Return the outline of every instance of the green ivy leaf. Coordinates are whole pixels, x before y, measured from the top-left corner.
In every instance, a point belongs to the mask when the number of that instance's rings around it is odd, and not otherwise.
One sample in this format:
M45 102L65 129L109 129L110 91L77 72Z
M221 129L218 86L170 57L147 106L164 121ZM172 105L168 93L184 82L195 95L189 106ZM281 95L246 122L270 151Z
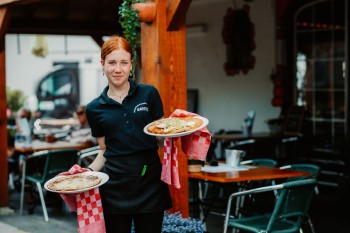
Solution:
M123 33L124 37L128 40L131 46L132 50L132 55L134 64L133 65L133 78L135 74L135 69L137 65L137 54L136 49L140 43L141 39L140 30L140 20L139 20L137 12L131 7L132 4L138 2L138 3L143 1L140 0L124 0L122 4L120 6L118 10L119 18L119 22L121 26L123 29Z

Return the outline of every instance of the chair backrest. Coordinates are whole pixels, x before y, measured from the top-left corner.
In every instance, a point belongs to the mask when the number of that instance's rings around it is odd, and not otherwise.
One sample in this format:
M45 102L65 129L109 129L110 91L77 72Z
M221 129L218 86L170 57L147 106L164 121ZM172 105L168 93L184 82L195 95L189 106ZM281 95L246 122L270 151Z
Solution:
M224 227L224 232L226 233L229 226L245 230L249 230L249 232L299 232L304 218L308 217L308 210L315 192L314 191L316 184L315 178L295 181L287 182L281 184L265 186L261 186L257 188L236 192L230 195L227 206ZM237 218L237 221L233 218L229 224L230 213L232 206L233 199L242 196L250 196L255 197L255 194L270 193L274 192L278 192L278 197L274 203L273 210L268 212L255 214L253 218L249 217Z
M94 146L92 147L88 147L90 148L83 149L78 152L78 156L79 155L93 151L99 150L101 148L98 146Z
M287 115L285 121L283 125L283 134L287 135L290 134L299 134L301 130L304 119L305 112L305 108L301 106L293 105L288 109Z
M289 224L293 223L293 227L296 233L300 228L304 218L308 215L308 210L310 206L314 193L315 195L314 189L316 185L316 179L304 179L306 180L301 180L283 183L283 187L276 202L274 210L272 214L266 230L268 232L272 231L277 224L277 221L284 221L288 220Z
M245 151L245 154L243 159L249 158L253 155L256 141L253 139L249 139L245 140L237 141L226 142L226 144L223 144L223 149L233 149Z
M259 159L254 159L242 161L240 164L241 165L248 165L259 166L276 167L278 163L276 160L267 158L257 158ZM250 189L256 187L261 187L270 185L274 183L274 180L270 180L269 179L265 180L260 180L249 182L249 186L248 186ZM271 198L275 196L269 196L273 194L267 193L268 194L264 194L259 197L256 197L254 202L257 202L258 198L261 201L259 202L264 203L264 207L267 206L269 206L268 203L271 203L273 199Z
M263 166L276 167L278 163L276 160L272 159L258 158L260 159L255 159L243 161L239 164L244 165L250 165Z
M305 177L306 176L296 177L292 177L287 179L287 181L293 181L298 180L311 178L316 179L318 178L320 171L320 167L314 164L301 163L299 164L292 164L281 167L280 169L289 169L299 171L305 171L310 173L310 175Z
M77 164L81 166L83 165L84 158L88 157L92 157L95 158L98 154L100 150L100 147L98 146L93 146L95 147L86 148L88 149L80 150L78 153L78 159ZM87 165L89 164L84 164Z
M46 151L47 155L46 156L46 160L43 172L42 181L43 182L44 182L52 178L60 173L68 170L76 163L77 159L77 154L78 150L72 149L66 149L62 150L50 150Z

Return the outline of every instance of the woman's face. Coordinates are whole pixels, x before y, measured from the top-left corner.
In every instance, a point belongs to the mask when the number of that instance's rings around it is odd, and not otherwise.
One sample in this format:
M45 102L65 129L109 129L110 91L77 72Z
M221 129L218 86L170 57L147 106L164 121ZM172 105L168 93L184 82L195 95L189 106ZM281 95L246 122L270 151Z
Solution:
M120 49L119 50L115 50L106 56L105 58L106 59L101 61L102 67L103 71L104 70L109 83L109 84L117 87L121 86L127 82L131 72L132 68L131 54L124 50Z

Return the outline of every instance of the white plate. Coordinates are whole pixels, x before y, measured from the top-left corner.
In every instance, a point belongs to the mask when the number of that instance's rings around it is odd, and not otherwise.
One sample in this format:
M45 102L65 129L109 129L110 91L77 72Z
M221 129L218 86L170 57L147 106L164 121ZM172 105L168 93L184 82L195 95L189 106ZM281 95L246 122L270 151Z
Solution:
M147 134L152 136L163 137L170 137L168 138L175 137L179 137L191 134L207 126L209 122L209 120L208 119L201 116L195 116L193 117L199 118L203 121L202 125L197 128L194 129L189 131L185 132L170 134L157 134L148 132L147 129L153 122L145 126L143 131Z
M98 184L94 186L87 188L79 190L69 191L58 191L52 190L48 188L48 184L53 181L59 178L64 177L69 177L69 175L67 176L57 176L49 180L44 184L44 188L49 191L59 193L71 194L84 192L89 190L100 186L104 184L108 181L109 177L107 174L100 172L96 172L88 171L83 173L73 174L74 175L80 175L78 174L85 175L94 175L99 177L102 178L101 182Z

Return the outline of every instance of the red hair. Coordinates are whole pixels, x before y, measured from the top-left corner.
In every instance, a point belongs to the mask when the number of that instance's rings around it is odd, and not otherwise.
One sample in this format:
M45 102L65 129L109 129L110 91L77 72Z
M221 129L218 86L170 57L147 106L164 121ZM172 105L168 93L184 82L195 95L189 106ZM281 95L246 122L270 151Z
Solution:
M103 43L101 50L101 60L103 60L104 61L107 55L111 53L112 51L116 50L120 50L120 49L124 50L132 55L132 51L131 47L129 43L126 39L122 37L117 35L113 35Z

